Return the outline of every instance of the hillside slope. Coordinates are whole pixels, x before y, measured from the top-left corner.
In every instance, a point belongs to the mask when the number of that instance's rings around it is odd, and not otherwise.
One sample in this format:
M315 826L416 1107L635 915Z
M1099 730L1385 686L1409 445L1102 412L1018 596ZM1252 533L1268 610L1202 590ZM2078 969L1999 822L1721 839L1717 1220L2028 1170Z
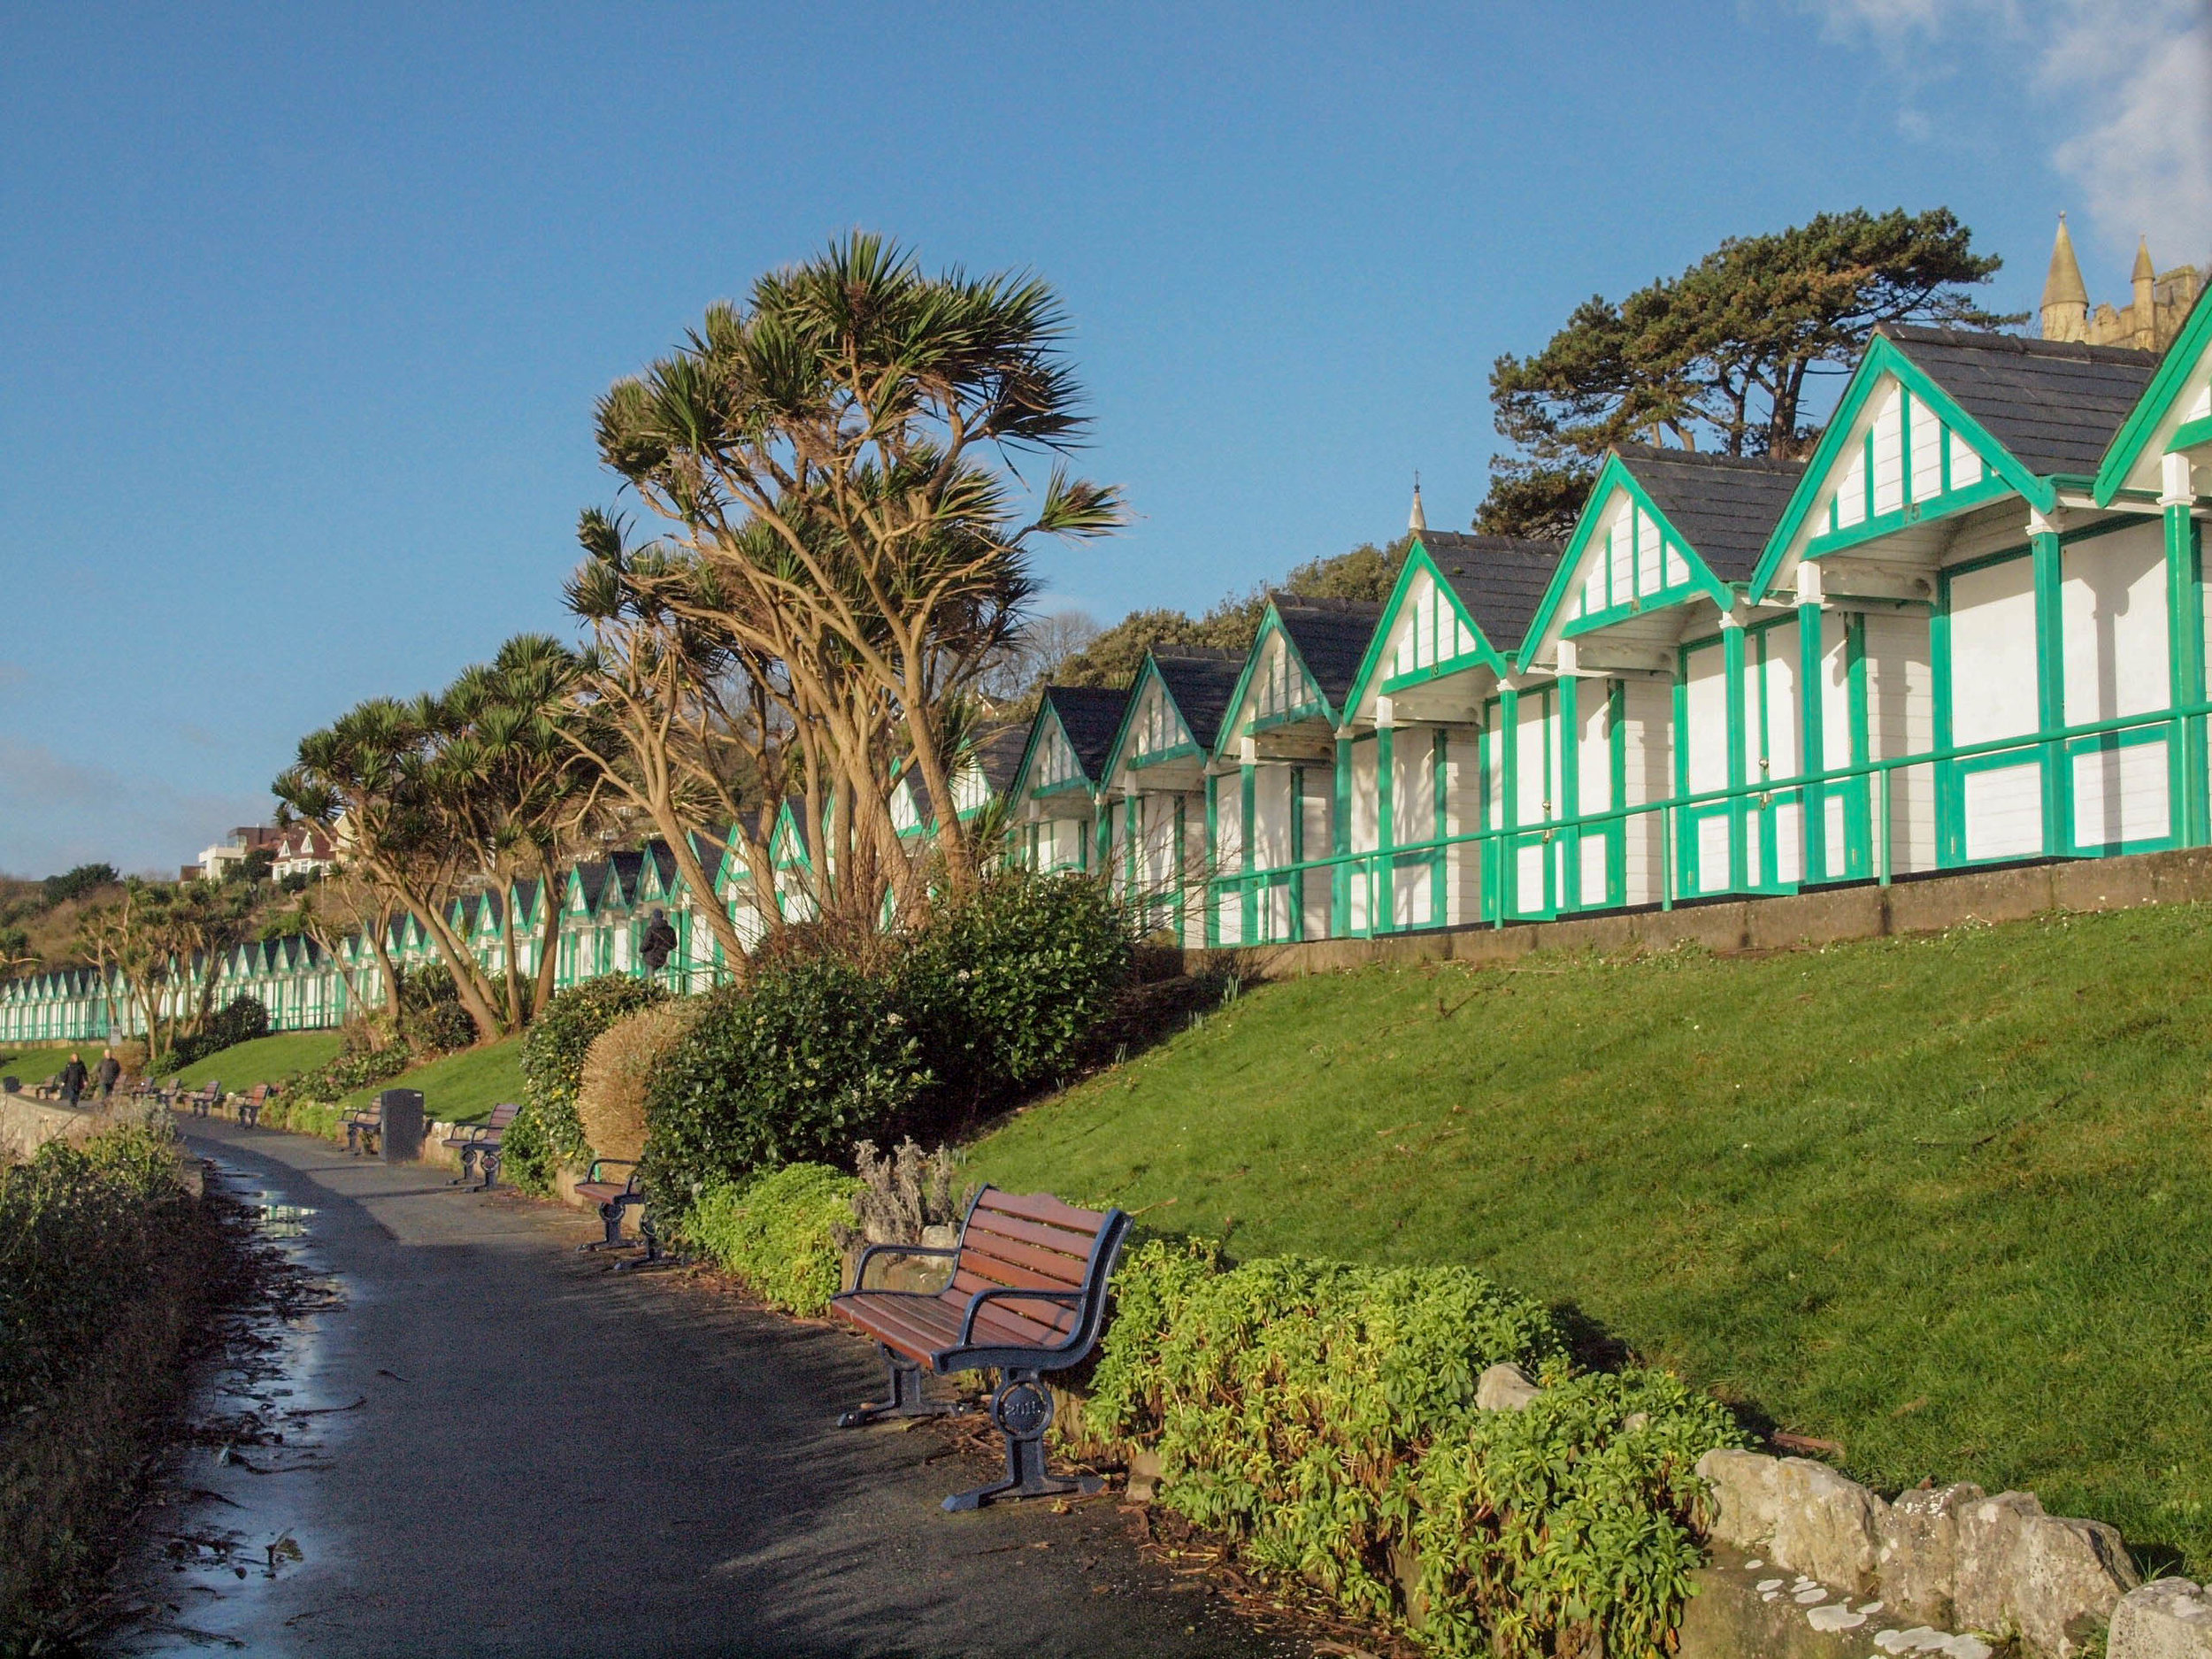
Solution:
M1786 1429L1843 1443L1850 1472L1887 1489L1962 1479L2037 1489L2051 1509L2112 1520L2147 1555L2212 1569L2212 912L2175 906L1747 958L1678 953L1639 961L1537 956L1513 969L1407 968L1299 980L1253 990L1171 1044L1025 1112L972 1148L978 1177L1123 1205L1158 1231L1225 1234L1239 1256L1285 1250L1375 1261L1463 1261L1571 1308L1594 1332L1671 1365Z

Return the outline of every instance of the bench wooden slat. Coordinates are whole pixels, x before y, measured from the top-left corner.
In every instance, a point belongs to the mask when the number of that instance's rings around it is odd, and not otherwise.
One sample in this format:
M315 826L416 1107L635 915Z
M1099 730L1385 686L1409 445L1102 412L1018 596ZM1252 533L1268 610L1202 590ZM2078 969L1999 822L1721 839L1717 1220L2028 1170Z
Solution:
M984 1305L996 1315L1036 1326L1040 1341L1051 1342L1064 1335L1071 1319L1070 1305L1033 1298L998 1298ZM962 1314L971 1300L979 1292L1005 1288L970 1274L957 1273L942 1298Z
M1095 1244L1096 1233L1080 1234L979 1210L971 1218L965 1237L987 1248L996 1239L1015 1241L1058 1254L1075 1263L1079 1274Z
M1028 1245L985 1237L979 1240L972 1230L962 1251L963 1258L1008 1284L1044 1288L1079 1288L1086 1279L1087 1262Z
M1016 1194L987 1189L979 1199L976 1207L979 1211L993 1210L1035 1221L1044 1222L1094 1236L1105 1225L1105 1213L1074 1207L1048 1194Z
M918 1360L926 1362L933 1353L956 1346L965 1315L965 1301L955 1308L941 1299L862 1293L839 1300L839 1309L846 1317ZM1067 1333L1016 1319L1002 1305L987 1304L978 1315L972 1339L977 1344L1022 1347L1057 1344Z

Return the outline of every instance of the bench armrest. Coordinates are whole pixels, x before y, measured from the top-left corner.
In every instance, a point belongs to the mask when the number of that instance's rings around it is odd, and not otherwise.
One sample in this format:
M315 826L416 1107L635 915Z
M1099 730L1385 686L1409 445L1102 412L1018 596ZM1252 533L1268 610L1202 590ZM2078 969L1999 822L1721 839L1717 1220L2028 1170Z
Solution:
M878 1254L938 1257L956 1257L959 1254L957 1247L933 1247L889 1243L877 1243L865 1246L856 1267L850 1292L856 1293L863 1289L867 1264Z
M975 1293L970 1300L960 1332L958 1346L966 1347L972 1342L974 1324L985 1303L992 1300L1018 1298L1049 1301L1079 1306L1087 1300L1087 1293L1080 1290L1058 1291L1010 1287L993 1287Z
M631 1171L626 1185L628 1190L635 1191L640 1171L637 1161L594 1157L587 1174L587 1182L595 1182L600 1179L603 1167L625 1167Z

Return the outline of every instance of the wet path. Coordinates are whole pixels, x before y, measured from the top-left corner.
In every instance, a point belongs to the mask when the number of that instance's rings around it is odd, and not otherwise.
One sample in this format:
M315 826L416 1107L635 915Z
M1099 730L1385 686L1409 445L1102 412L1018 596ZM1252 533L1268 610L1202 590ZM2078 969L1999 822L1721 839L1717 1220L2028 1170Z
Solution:
M442 1171L358 1161L306 1139L196 1121L188 1137L244 1197L298 1209L297 1259L334 1283L339 1304L299 1321L274 1355L282 1374L235 1386L210 1412L255 1411L285 1442L197 1451L185 1485L211 1493L164 1524L173 1533L235 1540L228 1555L169 1540L180 1563L150 1574L180 1629L127 1641L128 1653L662 1655L1255 1655L1290 1651L1253 1633L1203 1590L1141 1559L1110 1501L1058 1514L1035 1504L948 1517L936 1500L990 1473L930 1432L833 1430L833 1413L879 1381L870 1348L840 1333L757 1313L665 1276L617 1274L565 1248L597 1232L588 1217L448 1187Z

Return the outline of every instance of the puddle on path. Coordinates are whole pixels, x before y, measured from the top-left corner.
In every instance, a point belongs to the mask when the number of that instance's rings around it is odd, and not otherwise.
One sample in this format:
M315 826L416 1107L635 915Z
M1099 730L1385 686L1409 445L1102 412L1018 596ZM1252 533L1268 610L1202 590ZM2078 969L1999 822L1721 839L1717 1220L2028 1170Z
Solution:
M141 1656L272 1649L271 1591L281 1579L317 1556L319 1543L310 1520L313 1483L325 1476L351 1414L366 1400L332 1400L317 1385L324 1326L344 1306L341 1285L316 1249L316 1210L298 1205L252 1172L217 1161L212 1173L226 1191L253 1210L265 1270L253 1303L233 1316L226 1358L196 1391L183 1441L169 1460L144 1539L116 1573L117 1598L135 1609L104 1644L107 1652Z

